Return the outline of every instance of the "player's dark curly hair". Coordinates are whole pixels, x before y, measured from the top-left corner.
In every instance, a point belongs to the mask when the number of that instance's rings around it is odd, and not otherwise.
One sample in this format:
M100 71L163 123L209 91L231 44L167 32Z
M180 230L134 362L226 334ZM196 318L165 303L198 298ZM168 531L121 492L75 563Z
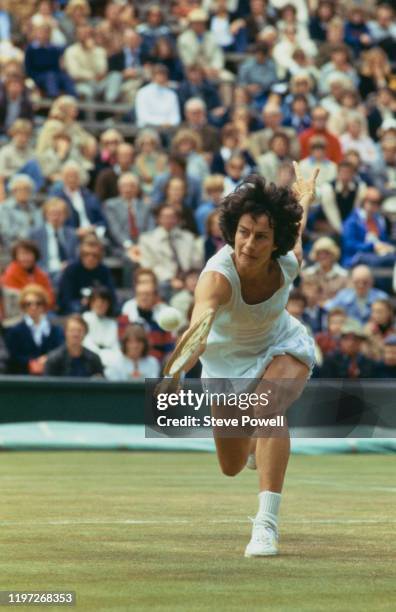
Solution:
M300 224L303 214L303 209L290 188L278 187L272 183L267 184L264 178L256 174L251 174L235 190L223 199L220 205L220 226L225 242L234 248L236 230L241 216L249 213L254 219L264 214L268 217L270 226L274 228L274 242L278 248L272 252L272 258L275 259L293 249L297 241Z

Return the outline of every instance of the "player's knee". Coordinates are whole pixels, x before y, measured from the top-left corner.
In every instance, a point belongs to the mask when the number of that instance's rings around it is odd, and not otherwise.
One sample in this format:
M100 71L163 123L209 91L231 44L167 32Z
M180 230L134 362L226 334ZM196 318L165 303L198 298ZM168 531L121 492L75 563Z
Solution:
M221 462L220 465L223 474L230 477L234 477L240 473L244 466L245 465L240 465L233 463Z

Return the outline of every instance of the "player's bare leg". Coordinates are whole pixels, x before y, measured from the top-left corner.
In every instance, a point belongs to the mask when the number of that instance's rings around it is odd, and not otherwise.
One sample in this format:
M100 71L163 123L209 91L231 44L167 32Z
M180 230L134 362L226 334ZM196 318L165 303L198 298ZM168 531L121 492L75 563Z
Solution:
M250 444L250 438L217 438L214 432L217 455L220 466L223 473L228 476L234 476L244 469L249 454Z
M245 551L245 556L264 556L277 554L277 521L282 489L290 452L290 438L286 428L279 437L275 436L262 437L257 439L256 450L256 461L259 474L259 509L254 521L252 537ZM282 386L279 385L279 394L278 398L283 405L275 407L277 413L285 414L287 409L297 398L301 393L309 374L309 368L300 361L289 355L283 355L274 358L267 369L263 378L264 387L267 380L275 382L280 380L293 381L292 385L287 384L287 393L282 393Z

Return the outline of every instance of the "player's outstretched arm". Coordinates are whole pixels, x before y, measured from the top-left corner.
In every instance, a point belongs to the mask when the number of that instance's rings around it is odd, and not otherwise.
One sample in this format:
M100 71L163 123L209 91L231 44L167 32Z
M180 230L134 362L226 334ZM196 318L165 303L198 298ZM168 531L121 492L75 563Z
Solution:
M228 280L220 273L208 271L199 280L195 290L194 299L194 307L192 313L189 329L183 335L181 339L188 334L189 330L202 316L205 312L211 309L216 313L220 306L227 303L231 297L231 286ZM189 371L197 362L200 356L205 350L207 342L203 342L185 368L185 372Z
M294 252L301 266L303 257L302 246L302 234L305 228L307 220L309 208L315 199L316 184L316 180L320 170L316 168L309 179L303 179L298 163L294 161L293 164L296 176L296 180L292 187L300 205L303 207L303 216L300 223L299 235L294 250Z

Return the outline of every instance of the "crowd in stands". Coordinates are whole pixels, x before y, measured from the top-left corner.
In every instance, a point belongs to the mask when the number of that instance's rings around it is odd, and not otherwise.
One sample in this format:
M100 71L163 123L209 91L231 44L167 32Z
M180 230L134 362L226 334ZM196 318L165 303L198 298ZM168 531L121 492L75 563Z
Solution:
M102 377L115 382L157 377L191 315L195 287L204 263L224 245L218 221L218 203L254 171L280 186L291 186L294 179L292 160L300 160L301 173L308 178L316 166L320 168L315 201L310 210L304 238L305 260L286 307L315 337L317 358L314 376L333 378L396 378L396 14L392 0L166 0L160 4L134 0L0 0L0 374ZM179 309L183 323L175 334L162 330L157 321L167 304Z

